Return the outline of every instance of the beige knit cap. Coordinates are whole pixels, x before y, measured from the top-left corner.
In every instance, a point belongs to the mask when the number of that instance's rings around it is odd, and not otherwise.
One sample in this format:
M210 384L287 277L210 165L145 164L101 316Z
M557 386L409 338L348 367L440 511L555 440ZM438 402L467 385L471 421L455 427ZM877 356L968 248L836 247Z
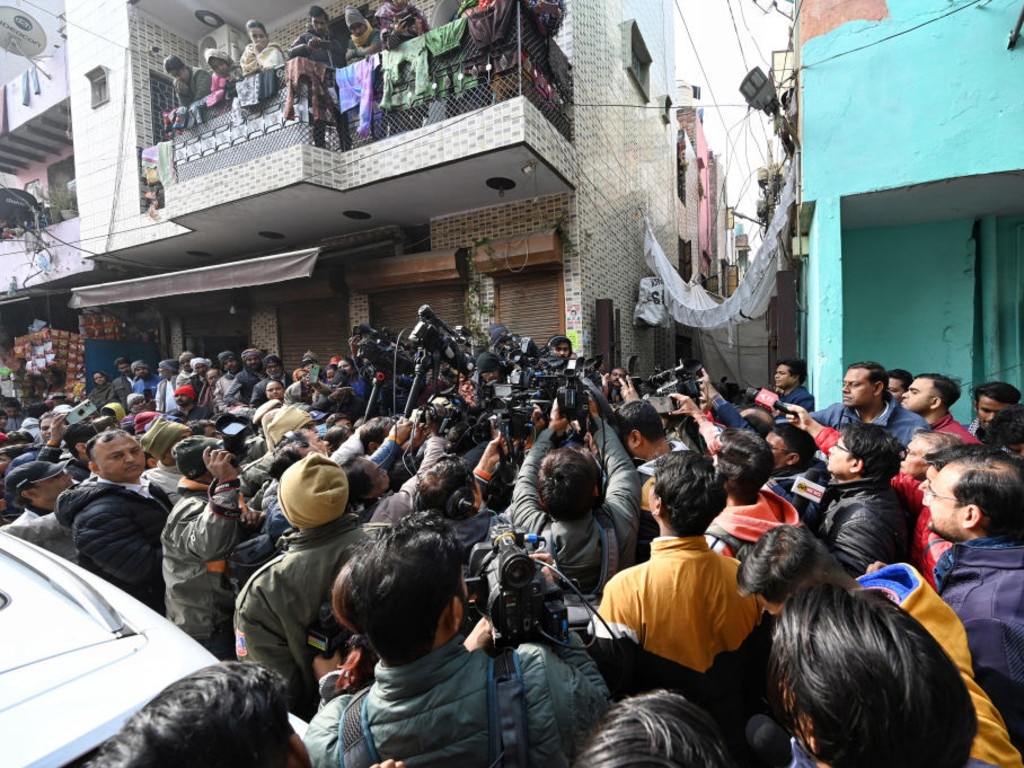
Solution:
M159 460L178 442L191 435L191 429L183 424L165 419L161 417L152 421L144 435L140 438L140 443L146 453Z
M287 469L281 477L278 496L285 517L293 527L304 530L322 526L340 517L346 510L349 494L349 489L346 474L337 463L320 454L311 453Z
M252 417L252 423L257 425L261 424L264 419L267 418L269 423L268 413L278 408L282 405L282 401L277 399L270 399L258 407Z
M265 417L264 431L269 449L273 450L286 433L290 431L298 430L306 426L312 426L313 422L308 412L293 406L286 406L277 409Z

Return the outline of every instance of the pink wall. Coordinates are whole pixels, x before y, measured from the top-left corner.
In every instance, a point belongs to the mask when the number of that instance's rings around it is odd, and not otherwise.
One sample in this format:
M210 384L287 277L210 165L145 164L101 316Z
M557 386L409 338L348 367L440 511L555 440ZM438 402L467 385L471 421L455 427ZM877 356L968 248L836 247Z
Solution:
M73 146L66 146L60 154L54 154L47 157L40 163L31 163L27 169L18 169L18 173L15 175L18 189L25 189L25 185L37 179L40 180L44 190L48 191L48 182L47 171L48 167L74 154L74 150Z
M709 257L713 250L712 241L711 191L710 180L710 152L703 129L702 120L702 112L698 112L698 118L696 122L696 149L699 177L702 193L699 202L698 237L698 247L701 254Z
M815 37L821 36L850 21L879 21L889 17L888 0L844 0L840 3L833 0L804 0L798 4L800 12L800 37L802 44Z

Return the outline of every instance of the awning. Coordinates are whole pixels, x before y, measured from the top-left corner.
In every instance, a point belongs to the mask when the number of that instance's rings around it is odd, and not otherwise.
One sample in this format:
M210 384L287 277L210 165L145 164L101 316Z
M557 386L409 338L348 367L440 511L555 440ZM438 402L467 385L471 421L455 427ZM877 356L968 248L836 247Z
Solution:
M241 261L141 278L72 289L71 308L81 308L136 301L192 293L208 292L275 283L310 277L316 265L319 249L313 248Z

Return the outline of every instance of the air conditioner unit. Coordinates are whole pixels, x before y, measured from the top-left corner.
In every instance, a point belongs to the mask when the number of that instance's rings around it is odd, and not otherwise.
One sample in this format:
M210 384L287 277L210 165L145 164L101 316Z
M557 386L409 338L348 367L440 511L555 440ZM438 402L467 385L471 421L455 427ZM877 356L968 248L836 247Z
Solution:
M226 24L224 24L205 35L198 40L197 45L201 65L205 67L205 52L210 49L218 49L227 53L235 63L239 60L244 49L249 41L246 35Z

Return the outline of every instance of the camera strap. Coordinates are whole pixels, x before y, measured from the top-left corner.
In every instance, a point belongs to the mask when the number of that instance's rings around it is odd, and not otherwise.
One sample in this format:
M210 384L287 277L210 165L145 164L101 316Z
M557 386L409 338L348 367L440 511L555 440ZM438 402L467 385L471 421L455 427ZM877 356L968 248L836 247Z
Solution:
M494 766L499 765L505 768L527 768L527 743L525 705L525 688L522 677L517 652L510 647L489 662L488 675L488 695L491 751L489 765Z
M367 697L371 686L368 685L352 697L343 712L339 722L339 768L369 768L380 761L368 726L366 713Z

